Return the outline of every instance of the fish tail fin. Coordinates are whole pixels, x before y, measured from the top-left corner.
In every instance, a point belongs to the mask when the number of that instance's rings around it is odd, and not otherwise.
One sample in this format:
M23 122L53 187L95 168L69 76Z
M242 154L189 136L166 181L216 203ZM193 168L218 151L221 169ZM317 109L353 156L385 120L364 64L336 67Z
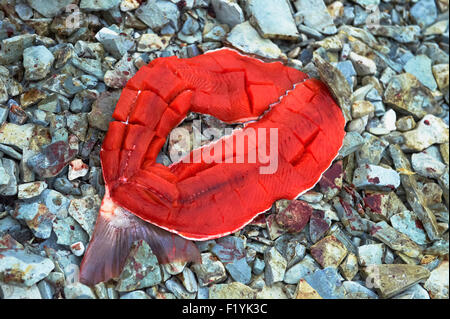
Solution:
M91 286L110 279L119 277L133 242L140 240L145 240L150 246L159 263L164 264L174 262L200 262L200 254L196 246L193 242L148 223L140 219L121 207L113 203L106 191L92 237L81 264L80 275L80 281L84 284Z

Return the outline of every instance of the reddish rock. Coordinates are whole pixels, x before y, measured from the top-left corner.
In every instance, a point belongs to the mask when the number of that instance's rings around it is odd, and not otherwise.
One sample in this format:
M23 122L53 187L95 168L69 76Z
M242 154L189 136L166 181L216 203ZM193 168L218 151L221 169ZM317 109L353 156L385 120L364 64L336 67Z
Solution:
M279 225L284 228L289 232L295 233L299 232L305 227L309 220L311 216L313 210L311 206L307 203L303 201L297 200L293 200L288 206L287 208L280 212L276 216L276 220Z
M320 189L321 191L327 199L331 199L338 194L342 187L343 180L344 174L343 168L343 164L342 159L334 163L322 176L319 182Z

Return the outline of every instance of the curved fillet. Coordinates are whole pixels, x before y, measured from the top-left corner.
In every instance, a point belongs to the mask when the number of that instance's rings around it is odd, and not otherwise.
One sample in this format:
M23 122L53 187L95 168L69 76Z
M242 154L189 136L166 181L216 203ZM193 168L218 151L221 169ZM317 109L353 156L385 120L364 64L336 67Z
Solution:
M140 218L137 228L126 228L112 233L109 216L100 214L93 240L89 246L83 263L88 282L116 274L121 264L114 264L111 255L123 257L123 253L112 246L119 241L118 248L127 250L131 240L142 236L151 241L160 236L161 228L189 239L204 240L224 236L242 228L260 213L270 208L275 200L283 198L292 199L314 186L337 155L343 141L345 121L341 111L334 101L325 85L301 72L277 62L267 63L242 55L230 49L222 49L189 59L159 58L139 70L124 88L113 116L117 121L111 123L100 154L104 177L111 197L109 201L131 212ZM258 119L232 134L189 154L201 159L200 163L178 162L166 167L156 163L156 158L166 139L167 134L182 121L189 111L209 114L225 122L235 123ZM172 241L184 259L195 260L198 253L191 249L183 250L178 242L185 243L181 237L173 235ZM94 259L95 250L99 250L113 267L96 260L92 266L85 260ZM103 276L95 277L92 273L98 266ZM142 220L160 227L148 226ZM112 243L99 243L106 238ZM162 262L169 260L163 257Z

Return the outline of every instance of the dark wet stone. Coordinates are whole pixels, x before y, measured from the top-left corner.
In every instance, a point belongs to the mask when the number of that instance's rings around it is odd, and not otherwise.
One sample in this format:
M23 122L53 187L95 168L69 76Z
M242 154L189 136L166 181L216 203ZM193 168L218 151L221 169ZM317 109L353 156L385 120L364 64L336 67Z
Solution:
M98 129L103 131L107 131L109 126L109 122L113 121L112 115L114 111L117 102L120 96L121 90L117 90L115 91L109 91L101 93L97 100L92 104L92 111L88 115L88 120L90 126Z

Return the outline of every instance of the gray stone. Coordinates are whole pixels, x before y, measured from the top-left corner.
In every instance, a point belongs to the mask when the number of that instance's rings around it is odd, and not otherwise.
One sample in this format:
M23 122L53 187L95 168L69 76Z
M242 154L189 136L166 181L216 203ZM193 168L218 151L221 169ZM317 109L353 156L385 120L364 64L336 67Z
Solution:
M371 33L378 36L382 36L391 38L400 43L409 43L413 42L417 39L420 34L420 27L416 25L403 26L391 25L393 26L381 25L373 25L371 29Z
M0 63L5 64L9 64L17 61L22 58L23 50L33 45L36 35L34 34L22 34L24 35L19 35L9 38L4 39L1 41L0 56Z
M317 270L313 273L305 276L305 280L322 298L327 299L341 299L345 298L345 289L342 282L344 280L338 272L336 268L330 267L325 268Z
M345 157L355 152L365 144L364 139L359 133L355 132L347 132L344 138L342 147L339 151L339 155L343 157Z
M115 289L119 291L130 291L147 287L153 286L161 282L162 279L161 272L157 258L153 253L149 245L145 241L141 240L134 243L131 249L119 278L117 285Z
M246 22L236 25L230 32L227 37L227 41L234 47L246 53L250 54L254 54L263 57L271 59L275 59L279 58L282 53L280 49L271 41L267 39L262 38L259 34L251 25L247 20Z
M436 5L434 0L420 0L412 6L410 10L410 14L413 19L419 26L423 27L427 26L431 24L436 20L437 16L437 10Z
M412 154L411 159L411 163L413 168L415 172L422 176L432 178L437 178L443 174L445 170L446 166L445 164L436 159L432 156L423 152L419 152L421 153L416 153Z
M12 285L0 282L0 298L5 299L42 299L42 297L38 288L35 284L30 287L23 287L12 284Z
M227 236L218 240L216 245L211 250L220 260L224 264L226 269L234 280L240 282L244 284L248 284L251 279L251 269L246 260L246 255L244 247L244 243L242 239L238 237L232 236Z
M103 80L104 76L104 73L102 69L102 65L100 61L96 59L86 58L82 58L75 56L73 56L70 61L71 61L72 65L84 72L91 75L95 76L98 80Z
M30 287L47 276L52 271L55 266L51 260L29 252L23 249L7 249L0 252L0 257L2 261L0 264L0 280L7 283Z
M377 294L360 283L355 281L343 281L343 286L345 290L346 298L351 299L378 299L378 295Z
M381 166L373 165L369 164L365 164L358 167L354 172L353 179L353 183L356 188L368 189L379 190L385 190L387 191L395 189L400 185L400 177L399 173L392 169L385 168Z
M269 286L276 282L283 281L287 265L286 259L273 247L265 252L264 257L265 265L266 263L265 270L265 278L266 282Z
M73 0L59 0L55 1L49 0L27 0L28 4L35 10L45 17L49 18L54 17L63 12L66 7L67 6L72 3L73 3Z
M425 55L418 55L408 60L408 61L404 66L404 70L409 73L415 76L422 84L428 88L433 91L437 89L437 84L434 77L431 66L432 64L432 60Z
M65 218L68 214L68 209L70 202L68 198L57 191L50 189L46 189L41 193L41 197L40 199L45 205L51 213L55 215L59 218Z
M405 149L419 152L432 145L438 143L438 144L445 143L449 141L449 130L448 126L442 119L430 114L425 115L414 130L408 131L403 134L405 141L404 145Z
M193 264L192 269L197 276L200 287L204 287L209 285L215 283L221 282L226 279L226 273L225 268L221 262L215 257L210 253L202 253L201 256L202 260L202 264Z
M216 17L219 22L224 23L228 25L232 28L237 25L245 21L244 15L242 10L237 1L233 0L211 0L211 4L213 7L215 14L216 12Z
M19 220L24 221L31 230L35 237L45 239L50 237L54 220L56 216L50 212L47 207L43 204L38 202L33 202L29 203L25 202L19 202L16 207L16 209L14 212L14 216Z
M412 240L416 243L420 245L425 245L427 242L425 231L424 231L419 219L412 213L408 211L404 211L394 215L390 218L391 224L396 230L408 236Z
M165 27L169 26L175 30L178 30L178 21L180 14L179 10L175 4L169 1L163 1L160 0L156 1L149 1L143 5L140 6L136 11L136 16L143 22L153 30L156 31L160 30Z
M117 8L121 0L104 0L100 1L96 0L81 0L80 3L80 8L84 11L104 11L109 10L115 8Z
M64 294L66 299L97 299L94 293L91 288L79 282L75 282L77 283L72 283L64 287Z
M0 179L3 181L0 184L0 195L8 196L17 195L17 186L19 178L19 174L18 165L13 160L6 158L0 158L0 167L2 167L2 171L0 171Z
M46 182L44 181L38 181L36 182L26 183L18 185L18 198L21 199L28 199L39 196L48 186Z
M431 272L430 276L425 283L424 287L430 294L431 298L436 299L449 299L449 289L448 291L449 283L449 265L448 261L442 261L438 267Z
M335 34L337 30L329 13L323 1L321 0L298 0L294 2L294 4L297 10L296 17L299 17L303 24L316 30L324 34L328 35Z
M382 244L371 244L367 245L363 245L358 247L358 261L360 266L367 266L373 264L382 264L382 260L384 253L384 245Z
M377 71L376 63L373 60L357 54L354 52L350 52L349 57L350 61L352 62L355 69L358 75L361 76L372 75L376 73Z
M101 198L97 195L92 196L87 196L80 198L72 199L69 204L68 211L69 215L73 217L87 233L91 238L93 233L95 224L98 214L101 202Z
M342 61L335 64L336 68L339 69L344 76L347 80L351 88L353 88L356 80L356 76L357 74L352 62L348 60L344 61Z
M178 277L182 283L188 293L194 293L198 291L198 286L197 281L194 274L190 268L186 267L185 267L182 272Z
M195 297L195 293L191 293L187 292L185 288L183 286L177 279L178 278L174 278L167 280L165 283L166 288L171 292L174 294L177 299L194 299Z
M40 45L27 48L23 51L23 64L25 71L25 79L30 80L40 80L46 77L50 71L51 68L54 61L54 57L50 51L44 46Z
M412 258L418 258L422 252L422 248L414 242L406 235L398 231L389 225L384 221L379 222L373 226L370 233L375 238L379 240L388 246L393 250Z
M391 298L394 299L430 299L430 297L427 291L419 284L416 284L399 294Z
M72 217L68 216L60 220L59 218L54 220L53 225L53 230L57 237L57 244L69 246L77 242L82 242L86 246L89 240L88 234L84 231L78 223L77 223Z
M303 260L289 268L285 273L283 281L288 284L298 284L299 280L312 273L321 267L319 266L310 255L306 255Z
M246 10L250 17L250 21L254 23L261 35L265 38L275 38L296 40L299 36L295 22L288 3L286 0L259 0L257 1L251 0L246 2L247 9ZM218 2L217 1L213 1L213 5Z
M105 50L112 54L115 58L119 59L123 57L124 54L133 47L134 43L132 39L128 36L122 33L117 32L109 28L104 27L96 33L95 37L99 42L103 44Z
M21 150L27 148L34 133L35 125L33 124L29 124L19 125L11 123L3 123L0 129L0 143L10 145L16 147Z

